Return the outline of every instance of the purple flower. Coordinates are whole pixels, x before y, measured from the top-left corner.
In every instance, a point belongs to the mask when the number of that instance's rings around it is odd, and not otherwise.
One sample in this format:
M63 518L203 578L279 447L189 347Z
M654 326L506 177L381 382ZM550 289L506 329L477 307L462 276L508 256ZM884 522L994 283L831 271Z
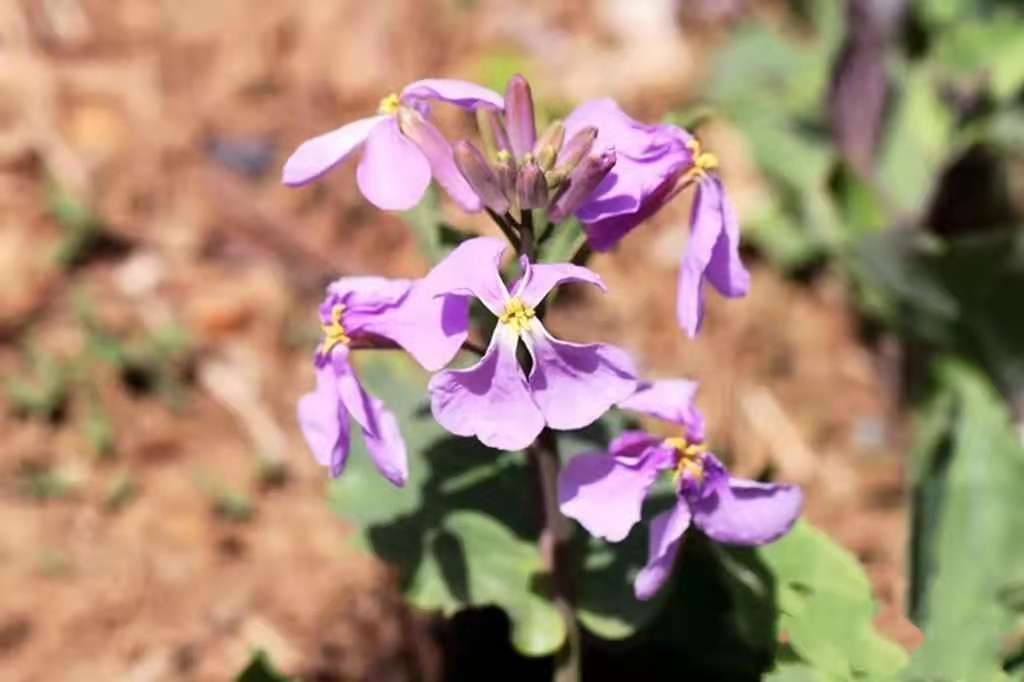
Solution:
M664 380L642 386L633 396L619 403L622 408L638 411L683 426L684 437L663 439L640 431L625 431L610 444L608 451L580 455L569 461L559 476L559 495L562 513L579 521L591 534L612 541L621 541L641 518L641 508L651 486L662 472L672 472L678 497L674 508L655 517L651 523L648 562L635 579L634 588L638 599L649 599L669 577L684 531L692 522L714 540L732 544L759 545L774 541L790 530L800 513L803 497L799 486L768 484L731 477L718 459L704 448L704 419L692 405L697 383L681 380Z
M698 140L684 130L668 124L646 125L630 119L611 98L588 101L571 113L565 123L567 136L587 127L597 127L596 149L614 147L617 157L616 165L587 201L575 213L584 224L591 247L597 250L608 250L635 227L658 211L687 185L694 183L696 190L690 222L691 237L682 257L676 313L678 322L691 337L697 335L703 315L703 284L705 280L726 297L743 297L749 289L750 278L739 257L739 224L719 179L713 172L718 159L702 150Z
M415 82L406 87L400 95L392 94L381 101L377 115L358 120L304 142L287 161L283 169L282 182L290 186L300 186L315 180L332 169L359 148L365 149L357 169L357 183L364 196L372 203L385 210L407 210L418 203L433 176L459 206L470 212L482 210L482 203L455 166L450 145L440 132L426 117L429 100L440 100L471 110L486 102L501 107L503 102L501 95L476 84L450 79L428 79Z
M468 305L461 297L434 297L423 285L423 281L393 280L376 277L341 278L330 285L319 312L325 338L315 353L316 389L300 398L297 411L300 427L315 458L320 464L329 468L331 476L339 476L344 468L349 451L349 419L354 420L361 428L366 445L380 473L397 486L405 485L408 471L406 449L395 417L381 402L364 391L349 360L350 350L360 348L403 348L428 370L437 370L453 358L468 335Z
M500 277L499 266L507 245L499 239L483 237L463 242L425 278L436 295L449 294L477 297L499 320L486 353L477 364L466 369L443 371L434 376L429 385L433 415L438 422L455 435L476 437L486 445L503 450L519 450L529 445L546 425L554 429L578 429L591 423L618 401L632 394L636 386L635 373L631 359L624 351L609 345L568 343L553 338L536 316L536 307L553 287L573 280L605 288L599 277L588 269L570 264L532 264L524 258L520 261L523 273L510 292ZM526 377L516 354L521 340L532 358L532 368Z

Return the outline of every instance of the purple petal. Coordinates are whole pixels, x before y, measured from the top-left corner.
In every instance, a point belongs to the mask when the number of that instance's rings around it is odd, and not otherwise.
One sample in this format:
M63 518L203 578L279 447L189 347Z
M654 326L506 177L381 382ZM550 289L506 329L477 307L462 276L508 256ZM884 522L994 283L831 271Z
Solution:
M364 142L375 128L389 117L381 115L355 121L332 131L306 141L301 144L285 163L282 174L282 183L289 186L300 186L315 180L335 167Z
M656 212L675 195L675 183L692 162L692 153L687 146L690 135L677 127L666 124L645 125L630 118L609 98L583 103L565 121L567 137L589 126L597 127L598 133L593 149L615 148L616 165L587 200L577 209L576 214L585 225L590 246L598 250L608 250L627 233Z
M349 416L338 395L336 376L332 367L326 366L318 369L316 379L316 389L300 398L297 407L297 415L300 428L314 457L319 464L329 468L331 476L339 476L343 469L349 452Z
M394 414L387 409L381 400L368 395L367 406L372 428L363 430L363 435L366 446L378 470L384 477L397 486L403 487L408 479L408 460L406 446L402 437L397 419Z
M769 484L729 477L727 485L719 487L711 494L693 502L694 521L707 535L721 542L743 545L759 545L774 541L789 531L801 513L803 495L800 486Z
M634 394L619 403L619 408L639 412L672 423L685 426L687 430L687 439L698 442L704 440L704 419L693 403L698 387L698 382L680 379L667 379L641 384Z
M659 459L652 451L658 448L658 442L648 437L647 448L634 465L623 465L617 456L607 452L598 452L579 455L570 460L561 471L558 482L560 507L563 514L578 521L590 534L614 542L622 541L640 519L643 502L661 470Z
M643 431L624 431L611 441L608 451L620 464L633 467L649 464L663 470L674 466L674 452L668 448L659 448L656 458L652 459L655 453L650 448L662 445L663 440Z
M504 107L504 99L500 94L482 86L470 82L454 79L423 79L410 84L402 91L401 96L403 100L408 97L423 99L443 101L466 109L473 110L482 103L488 103L500 109Z
M434 297L445 294L477 297L496 317L502 313L508 296L508 291L499 274L502 257L508 246L506 242L500 239L491 237L478 237L464 242L454 249L444 260L437 264L425 278L425 285Z
M362 159L357 167L357 183L362 193L371 203L384 210L409 210L418 203L430 182L431 169L427 159L418 146L402 134L394 117L389 117L372 130L367 138Z
M534 320L523 336L534 357L533 367L529 377L529 386L547 424L553 429L566 430L581 428L595 421L608 409L634 392L636 386L635 369L629 354L613 346L604 344L574 344L553 339L539 321Z
M580 105L565 119L566 139L570 139L576 132L590 125L598 129L598 142L615 147L618 154L638 159L643 159L660 155L667 143L679 143L684 148L691 135L680 128L667 124L643 124L626 115L612 98L601 98L587 101Z
M409 283L408 293L392 308L380 311L356 323L355 327L362 331L388 339L402 347L420 364L429 371L436 371L450 362L458 352L467 337L468 325L468 300L460 296L435 296L422 279ZM346 309L346 325L353 313Z
M671 574L675 558L684 532L689 525L691 517L690 510L684 499L680 498L672 509L659 515L652 520L649 533L649 561L637 575L634 582L634 591L638 599L646 600L652 597L661 587Z
M554 287L567 282L581 282L595 285L603 291L607 289L600 277L595 273L587 268L566 263L550 264L532 264L524 257L519 260L524 274L515 289L514 295L518 296L529 307L536 307Z
M511 451L523 449L533 442L544 426L544 417L532 398L516 356L518 337L505 325L498 324L487 352L477 364L467 369L442 371L433 377L428 385L433 416L448 431L461 436L475 436L484 444L498 449Z
M451 145L436 127L417 112L403 109L399 114L401 131L412 140L426 158L433 176L453 200L466 212L476 212L481 210L483 206L482 201L459 170L455 162Z
M695 336L700 327L703 315L704 304L702 284L714 248L723 229L721 213L721 193L704 183L699 183L696 188L690 219L690 237L683 253L679 275L676 312L678 322L691 337Z
M337 390L342 402L351 416L362 428L364 440L378 470L383 476L397 486L403 486L407 480L408 468L406 448L398 428L397 421L391 413L387 411L382 402L366 393L346 360L342 361L339 354L334 354L331 361L337 378Z
M719 199L723 228L714 246L705 275L709 283L724 296L732 298L745 296L749 292L750 276L739 256L740 236L739 224L734 210L726 195L719 179L713 177L707 183L712 186Z
M681 174L685 169L685 163L680 156L663 164L649 164L641 170L636 170L636 163L625 159L605 180L606 185L599 186L597 190L576 213L583 222L589 245L595 250L604 251L611 249L628 233L655 214L676 195L676 185Z

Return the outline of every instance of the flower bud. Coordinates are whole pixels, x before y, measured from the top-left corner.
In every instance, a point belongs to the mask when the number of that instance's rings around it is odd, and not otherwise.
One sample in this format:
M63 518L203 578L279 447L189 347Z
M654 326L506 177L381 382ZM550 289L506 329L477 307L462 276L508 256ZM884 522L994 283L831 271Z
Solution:
M560 121L555 121L550 125L538 139L533 149L533 153L538 163L542 170L547 171L551 170L556 159L558 151L563 145L565 134L565 129L564 124Z
M465 140L456 142L453 146L453 151L455 163L461 173L475 192L479 195L485 206L498 213L505 213L509 207L509 202L496 176L488 164L482 153L471 143Z
M496 155L497 159L493 166L494 173L502 190L506 197L513 198L516 194L516 170L509 151L500 151Z
M504 98L505 112L505 122L512 150L517 160L521 159L528 153L532 152L536 141L536 131L534 117L534 107L530 87L525 78L517 74L511 77L507 84Z
M564 177L568 176L572 173L583 158L589 154L598 134L598 128L589 126L580 130L571 137L559 153L557 159L557 166L553 169Z
M548 201L548 187L543 172L535 161L531 158L520 168L516 182L516 192L519 208L523 210L527 210L545 207Z
M616 155L614 149L609 148L598 154L590 154L578 164L570 176L568 187L557 196L549 211L549 219L557 224L576 211L590 196L612 169L616 161Z
M478 106L476 113L480 133L485 142L485 148L497 155L503 152L512 154L512 147L500 108L485 103Z

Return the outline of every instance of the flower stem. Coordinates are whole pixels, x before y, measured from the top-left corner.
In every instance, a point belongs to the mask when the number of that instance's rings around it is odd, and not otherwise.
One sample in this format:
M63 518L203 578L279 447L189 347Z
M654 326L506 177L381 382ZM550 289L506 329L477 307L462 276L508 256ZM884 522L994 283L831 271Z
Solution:
M521 244L520 253L526 256L529 261L535 262L535 240L533 214L531 210L524 210L521 217L520 226Z
M552 578L552 599L563 620L566 631L566 642L555 658L554 682L580 682L580 635L574 607L574 589L569 544L571 529L568 519L559 511L557 485L560 463L558 447L554 432L546 427L527 451L540 519L539 548L545 573Z
M516 233L516 228L513 221L508 220L507 214L504 216L500 215L491 209L484 207L490 217L498 226L517 252L521 250L521 241L519 237Z

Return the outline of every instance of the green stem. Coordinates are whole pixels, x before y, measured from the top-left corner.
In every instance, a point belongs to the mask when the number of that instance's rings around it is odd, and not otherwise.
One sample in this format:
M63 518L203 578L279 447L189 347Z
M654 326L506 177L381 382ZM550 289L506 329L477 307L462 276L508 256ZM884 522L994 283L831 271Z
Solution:
M538 509L541 527L538 541L544 572L551 577L552 599L564 622L566 633L565 644L555 657L554 682L580 682L580 635L574 607L574 589L569 542L572 530L568 520L559 510L557 481L560 467L558 447L554 433L546 427L528 450L529 464L538 502Z
M522 212L520 226L521 242L520 255L525 255L530 262L535 262L535 238L533 217L533 213L527 209Z
M517 227L509 214L500 215L491 209L484 207L488 214L516 250L518 253L521 249L521 241L516 232Z
M558 497L558 480L560 465L558 445L553 431L545 427L531 446L526 448L540 527L538 542L544 572L551 578L552 600L562 618L566 632L565 644L555 657L554 682L580 682L580 634L574 606L573 564L569 544L571 529L569 521L560 511ZM518 253L534 263L537 255L533 215L531 211L523 211L519 225L521 240ZM538 318L543 317L543 308L537 307Z

